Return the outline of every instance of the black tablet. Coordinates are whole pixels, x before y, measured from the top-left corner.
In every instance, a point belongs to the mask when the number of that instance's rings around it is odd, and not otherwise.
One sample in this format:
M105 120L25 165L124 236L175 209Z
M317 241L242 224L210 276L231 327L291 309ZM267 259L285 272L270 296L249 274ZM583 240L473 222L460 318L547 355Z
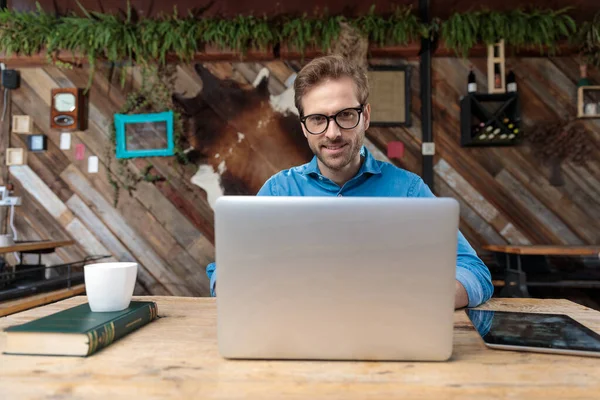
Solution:
M547 314L466 309L467 314L488 347L497 349L578 355L600 357L600 335L566 315L560 314Z

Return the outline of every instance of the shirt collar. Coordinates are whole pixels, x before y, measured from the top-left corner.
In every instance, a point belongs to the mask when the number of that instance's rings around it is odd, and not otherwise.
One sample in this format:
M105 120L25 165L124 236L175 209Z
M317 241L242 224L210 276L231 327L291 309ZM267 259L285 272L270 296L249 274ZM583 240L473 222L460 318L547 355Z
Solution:
M381 174L381 169L377 161L368 150L365 146L362 146L360 153L364 158L364 160L356 176L360 176L364 173L375 174ZM312 160L307 164L301 174L308 175L314 175L321 176L317 161L317 157L313 156Z

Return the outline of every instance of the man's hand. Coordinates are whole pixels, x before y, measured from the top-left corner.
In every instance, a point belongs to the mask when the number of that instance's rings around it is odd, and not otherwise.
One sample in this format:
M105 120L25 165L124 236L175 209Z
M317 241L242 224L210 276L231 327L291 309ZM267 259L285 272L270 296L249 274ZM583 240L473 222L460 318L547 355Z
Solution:
M455 309L466 307L468 304L469 299L466 291L462 284L457 280L455 282Z

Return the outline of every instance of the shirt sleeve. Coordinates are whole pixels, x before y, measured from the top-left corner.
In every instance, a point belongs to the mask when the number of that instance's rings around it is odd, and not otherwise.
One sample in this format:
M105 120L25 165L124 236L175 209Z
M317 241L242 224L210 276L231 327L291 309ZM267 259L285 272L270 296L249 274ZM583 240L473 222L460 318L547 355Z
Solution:
M459 230L458 234L456 279L462 284L466 291L469 298L468 307L475 307L485 302L490 299L493 293L493 286L491 280L491 275L489 269L478 256L463 234ZM420 177L416 177L409 191L409 196L414 197L436 197Z
M214 262L207 265L206 269L206 273L210 282L210 290L211 296L215 297L216 295L215 289L217 276L216 263ZM269 179L262 187L257 194L257 196L276 196L277 194L274 179Z
M217 275L216 270L216 263L212 263L208 264L206 268L206 273L210 282L210 290L211 296L216 297L215 288Z

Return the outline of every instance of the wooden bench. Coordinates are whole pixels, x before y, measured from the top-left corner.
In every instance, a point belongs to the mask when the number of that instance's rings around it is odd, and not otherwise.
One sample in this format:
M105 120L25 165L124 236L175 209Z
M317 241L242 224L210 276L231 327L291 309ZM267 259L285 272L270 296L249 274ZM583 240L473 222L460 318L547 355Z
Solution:
M522 264L522 256L539 256L546 257L551 256L574 257L580 257L591 256L600 258L600 246L595 245L587 246L543 245L484 245L483 249L505 256L505 276L503 288L500 295L504 297L530 297L527 288L529 286L585 286L596 285L600 286L600 281L589 281L581 282L577 281L561 282L553 284L548 282L528 282Z

